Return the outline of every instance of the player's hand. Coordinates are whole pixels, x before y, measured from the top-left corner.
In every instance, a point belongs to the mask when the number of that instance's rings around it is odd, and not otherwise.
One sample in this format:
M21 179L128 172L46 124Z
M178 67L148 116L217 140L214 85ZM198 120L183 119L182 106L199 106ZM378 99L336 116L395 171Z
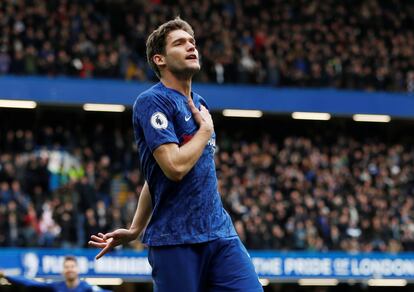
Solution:
M195 120L199 127L204 129L212 133L214 130L214 124L211 115L207 109L207 108L202 105L201 104L200 110L197 109L194 104L193 100L190 97L188 100L188 104Z
M107 253L116 246L126 244L131 241L136 239L138 235L130 230L126 229L118 229L114 231L104 234L99 232L98 235L91 235L91 239L88 243L88 245L94 247L102 249L95 258L96 259L100 258Z

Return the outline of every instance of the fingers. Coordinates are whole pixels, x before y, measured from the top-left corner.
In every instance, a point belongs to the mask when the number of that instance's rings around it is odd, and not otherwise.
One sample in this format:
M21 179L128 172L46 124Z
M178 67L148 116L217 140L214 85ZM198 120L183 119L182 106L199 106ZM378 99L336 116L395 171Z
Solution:
M93 247L100 248L104 248L109 243L104 239L101 237L105 236L101 233L98 233L98 236L94 235L91 236L91 239L88 243L88 245Z
M108 252L112 248L112 244L111 243L113 242L112 237L112 233L102 234L104 233L98 233L98 235L93 235L92 234L91 239L88 243L89 246L102 249L95 258L95 259L99 259L100 258Z
M204 124L205 124L207 129L212 132L213 130L214 132L214 124L210 113L206 107L202 105L201 104L200 110L200 114Z
M199 114L199 111L194 104L193 100L192 99L188 99L188 104L191 111L193 115L195 115Z
M194 104L193 100L190 97L188 100L188 104L195 120L198 125L202 125L200 124L207 121L210 124L212 124L212 119L209 110L203 105L200 106L200 110L198 110Z
M107 253L108 252L109 252L112 247L111 244L109 244L101 250L95 258L97 260Z
M115 232L108 232L110 233L102 234L102 238L105 240L107 240L114 237L115 236Z
M200 113L204 121L208 122L208 123L212 122L212 118L210 113L207 108L205 108L202 104L200 108Z
M117 245L113 240L111 237L104 245L103 245L96 243L100 245L99 248L103 248L98 254L95 258L97 260L101 257L107 253L114 247Z
M91 238L94 242L104 243L105 241L104 239L95 235L92 235Z
M197 108L196 108L192 99L193 98L188 98L188 104L191 110L194 111L194 110L197 111Z
M208 113L209 115L209 112L206 107L205 108L202 104L200 107L200 112L204 113Z
M106 247L108 243L103 243L91 241L89 241L88 244L89 246L97 248L104 248Z
M200 109L200 113L204 119L207 117L211 117L210 113L208 109L202 105L201 105Z

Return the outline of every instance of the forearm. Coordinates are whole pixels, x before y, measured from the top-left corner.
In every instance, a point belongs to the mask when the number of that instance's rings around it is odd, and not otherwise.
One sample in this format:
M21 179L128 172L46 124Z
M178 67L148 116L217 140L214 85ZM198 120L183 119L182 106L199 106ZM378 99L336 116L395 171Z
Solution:
M211 137L212 133L204 128L200 128L189 142L180 147L175 144L162 145L154 151L154 156L165 175L170 179L174 181L179 181L194 167L204 150L208 141Z
M147 182L146 181L141 191L136 210L130 229L134 234L137 238L140 235L148 223L151 216L152 210L152 203L151 196Z
M177 167L184 175L188 173L193 167L197 162L201 156L205 148L208 141L211 137L211 133L203 130L199 130L193 137L189 142L178 148L177 154L173 156L174 162L177 166Z

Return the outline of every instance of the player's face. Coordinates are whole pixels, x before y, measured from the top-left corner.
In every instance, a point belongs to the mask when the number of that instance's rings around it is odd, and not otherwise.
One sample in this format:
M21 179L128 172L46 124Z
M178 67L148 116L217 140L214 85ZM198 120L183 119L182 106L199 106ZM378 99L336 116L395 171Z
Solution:
M75 280L77 278L79 273L77 264L75 261L71 260L68 260L64 262L63 269L63 274L65 279L70 281L71 279L72 281Z
M166 40L165 64L165 68L171 72L175 74L186 76L186 77L190 77L200 70L199 56L195 44L195 39L191 35L186 32L182 30L176 30L169 33Z

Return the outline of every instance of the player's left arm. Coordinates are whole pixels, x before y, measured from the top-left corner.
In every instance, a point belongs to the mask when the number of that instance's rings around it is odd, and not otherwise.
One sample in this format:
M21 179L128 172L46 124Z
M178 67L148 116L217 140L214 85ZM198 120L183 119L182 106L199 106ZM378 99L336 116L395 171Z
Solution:
M145 180L145 182L139 198L137 208L133 220L129 229L133 233L136 238L141 234L147 225L151 217L152 211L152 202L151 195L148 184Z
M137 208L131 225L129 229L125 229L121 228L105 234L99 233L96 235L92 235L90 240L88 244L93 247L101 248L102 249L96 257L97 260L115 247L122 244L126 244L136 239L140 235L147 225L151 217L152 211L152 202L150 190L147 182L145 182L139 198Z

